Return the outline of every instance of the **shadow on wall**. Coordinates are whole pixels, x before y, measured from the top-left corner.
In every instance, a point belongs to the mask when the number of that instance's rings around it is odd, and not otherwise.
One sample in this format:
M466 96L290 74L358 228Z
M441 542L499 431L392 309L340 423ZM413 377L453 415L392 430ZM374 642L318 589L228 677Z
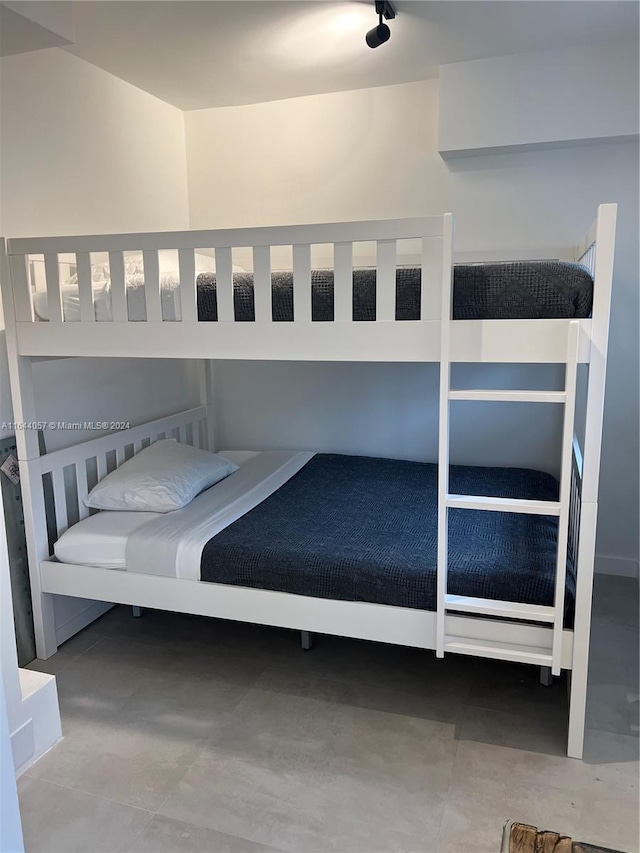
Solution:
M220 363L217 372L217 397L221 404L216 410L217 447L229 449L305 449L427 461L437 460L438 384L438 364L291 363L238 361ZM457 403L452 420L452 462L466 464L528 467L558 474L561 414L555 406L508 404L497 421L493 403ZM559 387L562 378L555 366L510 367L489 365L482 372L467 365L455 369L454 380L461 387L485 384L489 387Z

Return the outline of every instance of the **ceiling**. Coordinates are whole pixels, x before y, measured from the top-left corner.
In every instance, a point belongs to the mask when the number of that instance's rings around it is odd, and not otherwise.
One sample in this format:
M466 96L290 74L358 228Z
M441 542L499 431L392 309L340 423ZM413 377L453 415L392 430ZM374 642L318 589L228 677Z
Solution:
M38 4L28 4L13 3L9 4L0 4L0 57L19 53L23 53L62 45L69 42L62 35L48 27L41 25L18 12L27 12L26 5L40 5Z
M390 23L393 38L375 51L365 47L364 33L377 23L372 2L344 0L256 0L177 0L92 0L73 3L75 37L65 50L184 110L243 104L418 80L437 76L439 64L507 54L608 41L638 33L638 3L627 0L439 0L435 2L397 0L398 17Z

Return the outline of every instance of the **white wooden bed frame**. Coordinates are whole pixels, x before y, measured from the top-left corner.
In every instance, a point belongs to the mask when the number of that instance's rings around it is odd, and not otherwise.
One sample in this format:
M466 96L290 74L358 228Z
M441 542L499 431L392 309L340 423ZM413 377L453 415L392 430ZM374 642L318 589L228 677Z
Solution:
M617 205L600 205L597 218L583 242L568 255L589 267L595 277L592 319L452 321L453 224L451 214L419 219L222 231L16 239L2 247L2 282L15 421L38 426L39 417L32 384L32 359L65 356L170 357L202 359L202 406L41 456L37 429L17 430L37 651L41 659L57 652L53 613L53 594L183 612L433 649L439 657L448 652L536 664L558 674L563 669L571 671L568 755L581 758L583 747L603 407ZM47 524L53 523L57 535L88 512L81 501L96 481L151 441L170 434L187 443L214 449L210 359L235 359L440 362L437 612L335 600L66 564L52 558ZM449 404L458 400L556 403L564 406L560 496L558 503L449 494ZM468 508L559 516L555 604L548 607L455 596L446 589L448 508ZM565 389L544 391L451 389L450 362L564 363ZM420 320L395 322L396 240L420 240L423 277ZM377 321L353 323L350 309L354 242L377 242ZM335 322L311 322L311 245L333 243ZM294 323L271 322L270 267L273 247L293 246ZM251 247L253 254L256 323L233 321L232 247ZM215 248L219 323L197 321L194 249ZM158 250L174 249L179 252L181 321L162 321ZM123 251L143 251L147 321L130 323L127 314ZM90 253L109 252L113 321L95 322ZM75 253L79 280L80 322L65 322L60 287L60 257ZM44 256L50 321L35 321L27 261L33 255ZM584 441L581 447L574 430L577 365L589 364ZM563 628L567 548L578 568L574 628ZM56 517L47 519L46 490L50 488Z

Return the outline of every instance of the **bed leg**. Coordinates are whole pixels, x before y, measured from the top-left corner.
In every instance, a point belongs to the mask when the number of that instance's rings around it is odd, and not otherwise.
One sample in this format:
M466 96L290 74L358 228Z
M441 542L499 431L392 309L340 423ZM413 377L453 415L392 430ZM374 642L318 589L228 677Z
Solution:
M58 650L56 638L53 602L53 595L46 593L37 594L32 596L36 654L38 659L45 660L53 656Z
M138 618L142 617L142 611L141 607L133 605L132 606L132 613L133 617Z
M312 637L310 632L305 631L301 631L301 646L303 650L311 650L312 646Z
M551 667L541 666L540 669L540 682L543 686L548 687L552 686L553 682L553 678L552 671Z

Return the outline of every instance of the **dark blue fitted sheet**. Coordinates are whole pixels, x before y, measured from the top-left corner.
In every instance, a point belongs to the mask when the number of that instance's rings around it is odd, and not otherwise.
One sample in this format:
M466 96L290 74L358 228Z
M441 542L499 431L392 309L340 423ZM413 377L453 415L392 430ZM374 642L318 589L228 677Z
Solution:
M269 498L213 538L204 547L201 560L201 580L333 599L370 602L429 610L436 609L437 466L432 464L319 453ZM556 517L468 510L450 510L449 593L543 605L553 604L557 527ZM558 483L550 474L525 469L451 466L451 493L550 500L558 500ZM570 565L567 580L567 614L572 612L575 589L573 570Z

